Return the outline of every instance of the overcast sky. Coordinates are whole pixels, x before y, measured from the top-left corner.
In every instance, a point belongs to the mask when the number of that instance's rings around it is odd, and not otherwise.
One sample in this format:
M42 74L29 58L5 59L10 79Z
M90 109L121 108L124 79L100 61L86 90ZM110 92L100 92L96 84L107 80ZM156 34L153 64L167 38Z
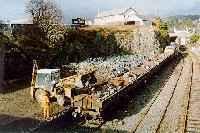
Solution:
M91 18L95 16L99 9L100 11L118 8L130 7L130 6L134 7L142 13L146 14L155 15L165 15L186 14L200 14L200 0L55 0L58 4L59 7L62 8L66 20L70 20L72 17L83 16ZM23 18L28 15L25 12L25 8L26 2L29 0L0 0L0 19L6 20L10 20L21 19Z

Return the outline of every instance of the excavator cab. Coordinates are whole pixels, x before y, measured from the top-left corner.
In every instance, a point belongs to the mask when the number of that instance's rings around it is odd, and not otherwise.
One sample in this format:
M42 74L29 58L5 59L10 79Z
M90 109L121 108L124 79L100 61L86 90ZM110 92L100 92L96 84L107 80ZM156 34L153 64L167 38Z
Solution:
M60 76L60 69L40 69L38 70L37 71L36 81L35 84L35 88L41 88L47 91L53 91L53 89L58 82L59 84Z
M49 97L54 98L52 97L56 98L57 103L62 106L66 103L65 102L64 88L61 87L63 86L59 86L60 80L60 69L40 69L38 70L37 71L35 85L35 87L34 87L36 90L34 97L35 96L37 101L39 101L39 97L43 95L41 94L45 92L49 93Z
M44 94L48 94L48 97L52 99L55 99L59 105L63 106L69 101L69 100L70 99L66 99L64 89L60 80L60 69L38 69L38 66L36 60L34 60L33 63L32 81L31 84L30 93L33 99L37 100L39 103Z
M97 79L96 79L94 75L94 71L92 69L90 70L81 72L81 74L75 75L62 79L60 79L60 69L38 69L38 66L36 60L34 60L33 63L32 81L31 84L30 93L33 99L37 100L39 103L41 98L44 94L48 94L48 96L53 102L56 101L58 105L65 106L71 105L73 98L76 93L80 93L82 94L89 93L89 91L95 84Z

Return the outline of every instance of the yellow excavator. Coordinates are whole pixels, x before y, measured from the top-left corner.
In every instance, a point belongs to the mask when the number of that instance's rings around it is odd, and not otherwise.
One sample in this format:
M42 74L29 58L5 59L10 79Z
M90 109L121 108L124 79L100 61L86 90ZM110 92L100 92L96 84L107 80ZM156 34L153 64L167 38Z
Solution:
M94 74L93 76L94 71L88 71L84 73L78 74L61 79L60 76L60 69L38 69L38 66L36 60L33 61L33 68L31 86L30 91L31 97L39 102L41 102L41 96L45 96L43 95L47 93L50 100L50 102L55 102L59 105L62 106L66 106L79 107L79 104L73 102L78 99L84 97L80 94L84 94L87 95L90 93L89 90L91 87L86 86L91 83L89 83L92 77L94 78ZM78 102L82 103L81 101Z
M38 66L36 60L34 60L33 63L33 68L31 86L30 93L32 98L40 102L40 98L44 93L48 93L49 99L54 99L58 104L62 106L69 105L71 104L72 96L73 98L72 94L73 88L75 88L74 83L75 85L76 80L80 79L80 76L78 75L68 77L64 79L60 79L60 69L38 69ZM65 82L65 86L64 84Z

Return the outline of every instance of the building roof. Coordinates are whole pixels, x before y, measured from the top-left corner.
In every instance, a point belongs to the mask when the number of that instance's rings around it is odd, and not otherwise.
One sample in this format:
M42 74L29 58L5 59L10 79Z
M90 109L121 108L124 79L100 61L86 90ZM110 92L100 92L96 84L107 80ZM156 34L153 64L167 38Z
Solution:
M136 12L137 14L137 11L133 8L131 7L129 8L115 9L107 11L104 11L97 14L96 18L106 17L111 16L117 15L121 15L125 14L128 10L132 10Z
M101 18L111 16L118 15L122 15L129 11L130 10L132 10L136 13L137 17L145 21L153 21L153 18L151 18L141 14L137 11L136 10L135 8L131 7L127 8L115 9L112 10L106 11L101 12L97 14L96 18Z
M10 24L33 24L32 19L28 17L24 18L23 18L12 20L8 23Z

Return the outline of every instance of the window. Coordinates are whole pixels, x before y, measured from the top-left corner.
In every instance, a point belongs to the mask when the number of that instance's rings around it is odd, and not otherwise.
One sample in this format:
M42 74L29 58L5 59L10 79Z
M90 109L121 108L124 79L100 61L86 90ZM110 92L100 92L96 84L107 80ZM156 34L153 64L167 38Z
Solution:
M49 74L41 73L40 72L37 76L37 84L40 88L40 86L45 86L43 87L48 86L50 79L50 78Z

